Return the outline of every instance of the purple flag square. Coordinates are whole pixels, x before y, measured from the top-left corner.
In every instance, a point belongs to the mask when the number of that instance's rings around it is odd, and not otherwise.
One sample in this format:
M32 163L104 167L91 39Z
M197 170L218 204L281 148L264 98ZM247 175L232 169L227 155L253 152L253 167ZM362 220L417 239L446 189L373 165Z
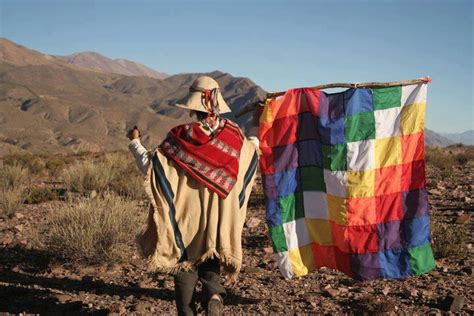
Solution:
M401 235L401 221L388 221L390 222L385 222L377 225L378 232L379 246L379 250L385 250L395 248L402 248Z
M356 254L352 255L351 261L353 274L354 274L354 278L361 280L369 280L379 278L381 277L381 272L380 261L378 253L367 253L363 254Z
M429 208L428 195L426 189L419 189L421 190L416 190L408 192L403 192L403 206L405 214L404 217L406 219L410 219L422 216L429 215Z
M277 147L273 148L274 163L275 173L276 173L292 169L296 169L298 166L298 150L296 144L289 144L289 145Z

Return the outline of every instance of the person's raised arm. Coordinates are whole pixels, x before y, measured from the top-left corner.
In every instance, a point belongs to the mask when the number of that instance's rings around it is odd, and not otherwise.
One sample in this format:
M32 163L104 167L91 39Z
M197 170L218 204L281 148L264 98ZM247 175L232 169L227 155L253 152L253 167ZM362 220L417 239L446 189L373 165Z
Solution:
M130 150L134 156L138 167L143 174L146 174L150 160L150 153L142 144L140 140L140 136L141 136L140 132L136 126L126 134L131 141L128 146Z

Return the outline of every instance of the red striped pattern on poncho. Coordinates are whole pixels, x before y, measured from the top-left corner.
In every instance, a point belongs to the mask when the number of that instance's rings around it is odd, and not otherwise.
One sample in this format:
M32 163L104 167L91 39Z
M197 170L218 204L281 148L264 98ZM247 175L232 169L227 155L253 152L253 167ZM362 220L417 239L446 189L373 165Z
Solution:
M241 148L243 144L244 136L241 130L237 124L229 120L221 119L219 128L214 134L208 135L201 129L198 123L185 124L177 126L170 130L166 138L159 147L161 153L174 161L191 176L222 198L226 198L229 193L237 182L238 169L240 153Z

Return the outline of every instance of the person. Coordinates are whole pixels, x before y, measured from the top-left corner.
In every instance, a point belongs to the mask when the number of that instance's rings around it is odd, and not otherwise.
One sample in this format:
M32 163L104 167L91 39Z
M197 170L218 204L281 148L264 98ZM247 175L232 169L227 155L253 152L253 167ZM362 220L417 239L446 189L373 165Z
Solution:
M152 268L158 271L170 272L174 274L176 304L179 315L191 315L196 313L195 302L195 290L197 282L201 280L207 303L208 315L222 315L225 291L219 270L223 269L229 283L235 282L241 267L242 259L241 235L246 215L247 204L255 177L258 160L258 140L246 138L237 124L230 120L223 118L221 114L230 112L215 80L206 76L202 76L194 81L187 96L175 105L188 110L191 115L197 118L196 122L177 126L170 130L165 139L157 149L149 151L140 143L140 132L137 127L129 132L129 149L133 154L140 170L145 174L145 189L151 201L147 230L138 238L142 254L147 257Z

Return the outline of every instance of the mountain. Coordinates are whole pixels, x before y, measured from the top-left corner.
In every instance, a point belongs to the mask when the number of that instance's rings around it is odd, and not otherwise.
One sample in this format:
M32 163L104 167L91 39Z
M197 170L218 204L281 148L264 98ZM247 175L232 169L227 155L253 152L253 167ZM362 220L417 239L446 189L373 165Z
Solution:
M429 129L425 128L425 144L430 147L445 147L450 145L454 143L453 141Z
M56 57L65 61L70 64L87 69L108 73L113 73L131 76L146 76L159 79L163 79L169 76L167 74L158 72L144 65L124 59L112 59L95 52L82 52L64 56L56 56Z
M460 133L444 133L440 135L442 135L455 143L461 143L465 145L474 145L474 130L470 130Z
M11 151L45 152L76 151L95 151L125 149L128 142L125 136L126 131L136 124L142 131L144 143L151 148L157 145L171 127L189 120L188 111L175 107L169 106L169 102L184 96L193 80L203 74L180 74L161 79L152 78L147 76L127 76L106 71L91 70L68 63L64 59L48 56L6 40L1 40L0 48L0 156ZM224 96L233 110L263 97L266 93L249 79L236 77L226 73L215 71L208 74L218 81ZM243 124L249 122L250 114L237 120Z
M0 39L0 156L11 151L56 152L71 150L80 151L95 151L124 149L128 142L125 136L126 131L136 124L142 131L144 143L151 148L159 144L169 129L174 126L190 120L188 111L169 105L188 93L190 84L202 73L178 74L159 79L148 76L130 76L116 73L113 67L90 69L70 62L66 59L45 55L5 39ZM265 91L248 78L235 77L227 73L216 71L207 74L218 81L224 97L234 113L243 106L261 99L265 96ZM426 128L425 143L429 146L448 146L452 141ZM236 121L248 132L253 116L248 113ZM99 65L105 65L103 61L112 60L98 54L90 53ZM235 120L232 113L227 116ZM127 64L120 60L119 64Z
M35 65L50 64L48 65L59 64L64 64L64 62L53 57L54 56L45 55L39 52L25 47L15 43L5 38L0 38L0 61L16 66Z

